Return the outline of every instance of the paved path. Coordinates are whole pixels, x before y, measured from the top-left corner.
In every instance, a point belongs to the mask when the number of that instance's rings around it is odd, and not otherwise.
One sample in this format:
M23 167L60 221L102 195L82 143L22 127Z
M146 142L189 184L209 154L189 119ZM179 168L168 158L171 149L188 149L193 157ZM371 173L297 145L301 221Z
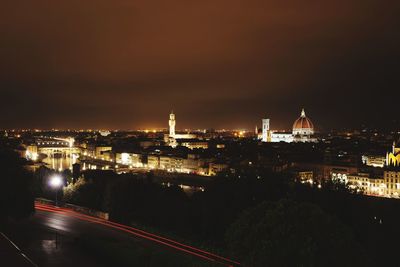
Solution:
M166 253L184 262L195 262L199 262L198 266L239 266L239 264L226 258L156 235L131 227L75 212L70 209L35 203L36 212L30 222L30 227L34 227L36 232L40 233L38 237L30 238L36 241L30 243L26 248L27 254L40 266L68 266L75 265L78 261L80 265L89 266L108 266L101 261L101 257L94 258L81 250L77 249L75 240L83 235L88 236L93 236L100 239L107 239L118 240L118 242L128 242L136 246L155 253Z

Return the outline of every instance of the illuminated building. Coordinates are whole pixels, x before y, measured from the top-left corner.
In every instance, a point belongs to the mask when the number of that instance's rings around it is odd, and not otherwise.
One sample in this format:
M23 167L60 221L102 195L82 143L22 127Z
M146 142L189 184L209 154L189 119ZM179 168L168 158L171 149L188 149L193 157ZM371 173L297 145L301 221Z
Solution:
M309 170L313 172L314 180L317 181L340 180L345 182L349 174L358 173L360 169L356 166L350 165L346 166L327 163L317 163L297 162L292 166L300 169Z
M333 181L342 183L347 184L348 182L348 173L339 169L331 172L331 178Z
M209 166L209 175L214 176L221 172L222 172L228 169L228 165L224 163L210 163Z
M386 185L384 179L383 179L379 177L373 177L368 173L358 173L356 174L348 175L346 184L351 188L354 189L359 190L364 193L363 194L367 195L382 196L387 196Z
M398 171L400 154L400 148L396 148L395 142L393 143L392 152L388 153L387 154L386 158L381 156L363 156L362 159L363 163L372 167L378 167L378 169L373 169L375 173L353 173L346 176L342 175L345 179L335 179L346 184L351 188L361 192L366 195L369 195L392 198L400 198L400 169ZM334 179L340 177L332 176L333 181ZM382 173L382 167L385 168Z
M98 132L100 133L100 135L104 137L106 137L110 135L112 133L110 131L106 130L102 130Z
M398 198L400 195L400 171L385 171L384 174L385 194L386 196Z
M385 156L373 155L363 155L362 157L362 161L365 165L373 167L378 167L383 168L385 165L387 160Z
M160 159L158 155L148 155L147 158L147 168L152 169L159 169L160 165Z
M285 142L289 143L293 142L293 137L292 133L282 132L275 132L270 130L270 119L263 119L262 122L262 130L261 134L258 135L258 139L261 139L262 142Z
M188 154L187 159L184 159L183 162L182 168L182 172L191 173L195 173L200 175L204 175L208 172L207 171L204 166L205 166L205 162L202 158L201 160L198 155L192 154Z
M110 155L111 154L106 152L112 152L112 147L110 146L96 146L95 149L95 157L99 158L100 159L109 160Z
M313 137L314 133L314 126L310 119L306 115L304 109L302 109L300 117L295 121L292 128L292 132L279 132L271 131L270 128L269 119L262 119L263 124L261 136L259 134L258 138L262 140L262 142L285 142L289 143L294 142L315 142L318 140Z
M302 109L300 117L294 122L293 126L293 130L292 132L294 136L298 135L303 136L310 136L314 134L314 128L313 124L309 118L307 117L304 109Z
M388 152L386 156L386 165L389 166L396 167L400 167L400 148L397 148L395 142L393 142L392 148L392 152Z
M356 174L348 175L348 179L347 183L349 187L358 190L362 190L363 194L377 196L392 198L400 198L400 171L384 171L383 176L377 177L371 177L371 175L367 173L360 173Z
M110 146L99 146L92 144L88 145L86 145L86 149L85 147L83 151L84 156L87 156L92 158L106 160L110 160L111 158L112 147Z
M172 111L169 117L169 137L170 137L174 138L175 136L175 128L176 124L175 115Z
M262 122L262 142L271 142L270 129L269 121L271 120L267 119L263 119Z
M304 183L313 184L314 180L314 174L312 170L304 169L293 167L291 167L289 172L290 172L295 181L302 183Z
M307 117L304 109L302 109L300 117L294 122L293 126L292 135L293 133L294 142L315 142L318 140L315 138L313 138L314 132L314 126L310 119Z
M196 134L186 133L184 134L175 134L175 139L196 139L197 137L197 135Z
M187 154L187 156L178 155L170 154L151 154L147 155L147 163L142 165L141 160L142 158L146 158L141 155L137 154L120 153L116 155L119 163L120 162L127 164L127 165L131 163L131 168L143 168L147 169L163 171L167 173L178 173L195 174L203 176L208 176L215 175L220 172L228 168L228 164L218 163L212 163L210 159L203 159L197 154ZM137 162L140 161L139 165L135 165L135 161ZM133 157L137 157L138 159L133 161Z
M160 159L160 169L165 170L166 170L169 172L180 172L182 171L183 159L178 157L168 156L160 156L159 161Z
M186 148L193 149L208 149L208 142L202 141L185 141L181 143L181 146L188 147Z
M172 111L171 114L169 116L169 134L167 134L164 136L164 140L168 145L172 147L176 147L178 144L177 139L193 139L197 138L197 135L193 134L177 134L176 131L175 126L176 128L176 120L175 115Z
M119 164L132 166L137 168L138 167L143 167L142 160L142 156L141 154L131 153L116 153L116 163Z
M290 143L294 141L293 135L291 133L281 132L272 132L271 135L271 142L283 142Z
M370 154L362 155L362 163L368 166L382 168L386 166L389 167L400 167L400 148L396 148L396 143L394 142L392 146L392 148L391 152L387 152L386 155L382 154L379 155L375 154Z
M38 147L36 145L32 145L27 147L26 153L25 155L28 160L36 161L38 158Z
M312 184L314 179L314 175L312 171L308 171L304 170L302 171L298 171L294 174L296 175L295 178L302 183L308 183Z

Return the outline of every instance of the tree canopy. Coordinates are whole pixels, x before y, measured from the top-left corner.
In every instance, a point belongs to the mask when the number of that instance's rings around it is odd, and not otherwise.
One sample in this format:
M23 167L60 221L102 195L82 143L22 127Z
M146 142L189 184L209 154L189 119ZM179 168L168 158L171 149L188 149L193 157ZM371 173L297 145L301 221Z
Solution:
M25 161L15 152L5 147L0 147L0 179L1 183L0 188L0 221L10 217L13 218L20 218L28 216L34 211L34 201L31 188L32 182L32 174L24 168Z
M366 256L352 236L351 231L337 220L324 212L317 205L306 203L299 203L288 200L281 200L277 202L264 202L259 205L244 212L228 230L226 236L227 242L232 255L240 259L244 266L355 266L366 265Z

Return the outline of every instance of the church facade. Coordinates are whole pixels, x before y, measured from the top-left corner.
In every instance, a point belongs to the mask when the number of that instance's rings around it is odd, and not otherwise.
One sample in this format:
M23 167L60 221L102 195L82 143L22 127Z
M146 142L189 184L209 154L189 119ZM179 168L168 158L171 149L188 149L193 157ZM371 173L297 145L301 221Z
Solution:
M400 167L400 148L396 147L396 143L394 142L392 147L392 151L387 153L386 156L386 166L391 167Z

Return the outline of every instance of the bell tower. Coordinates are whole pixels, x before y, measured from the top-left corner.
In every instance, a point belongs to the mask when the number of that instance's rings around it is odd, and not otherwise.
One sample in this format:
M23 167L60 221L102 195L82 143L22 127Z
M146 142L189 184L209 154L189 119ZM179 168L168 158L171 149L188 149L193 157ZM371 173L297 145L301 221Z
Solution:
M172 112L169 116L169 136L171 137L175 137L175 128L176 124L175 115L172 110Z
M262 119L262 142L269 142L271 141L270 134L270 120L268 119Z

